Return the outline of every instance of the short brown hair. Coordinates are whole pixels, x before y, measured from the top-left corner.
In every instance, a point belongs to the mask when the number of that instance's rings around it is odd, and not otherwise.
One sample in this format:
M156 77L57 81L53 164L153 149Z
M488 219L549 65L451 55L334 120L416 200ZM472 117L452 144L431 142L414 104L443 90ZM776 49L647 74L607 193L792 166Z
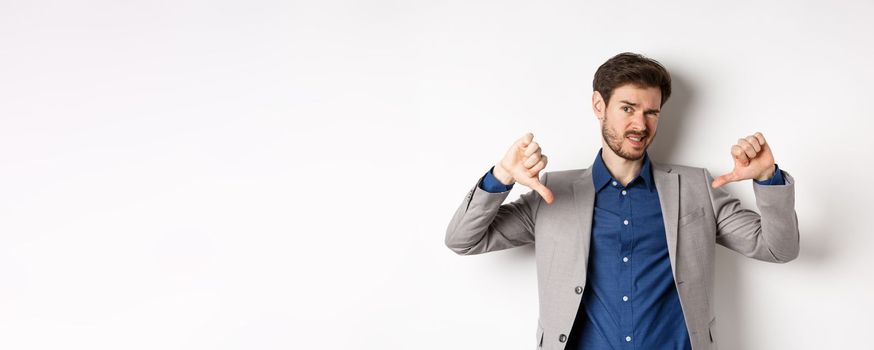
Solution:
M599 92L607 105L614 89L626 84L633 84L639 87L658 87L661 91L661 105L664 105L671 93L671 77L667 70L659 62L636 53L625 52L612 57L600 66L595 74L593 82L593 90Z

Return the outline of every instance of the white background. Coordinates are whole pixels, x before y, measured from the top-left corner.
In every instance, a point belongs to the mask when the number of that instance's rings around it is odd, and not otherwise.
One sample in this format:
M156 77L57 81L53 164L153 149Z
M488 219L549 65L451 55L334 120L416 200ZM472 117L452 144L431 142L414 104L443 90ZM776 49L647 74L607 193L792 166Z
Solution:
M443 246L445 227L464 195L516 138L531 130L550 158L549 171L588 167L600 146L599 131L590 106L591 80L596 67L620 51L639 52L659 60L674 74L674 94L665 108L651 156L658 161L706 167L716 176L731 169L730 147L740 137L762 131L771 144L779 165L794 176L802 245L799 259L783 266L749 260L723 248L718 248L717 319L722 349L858 349L869 345L874 289L871 218L874 52L873 2L684 2L380 1L0 1L0 349L532 349L538 314L533 249L528 247L463 258ZM727 185L748 207L754 206L750 181ZM529 189L517 185L508 201Z

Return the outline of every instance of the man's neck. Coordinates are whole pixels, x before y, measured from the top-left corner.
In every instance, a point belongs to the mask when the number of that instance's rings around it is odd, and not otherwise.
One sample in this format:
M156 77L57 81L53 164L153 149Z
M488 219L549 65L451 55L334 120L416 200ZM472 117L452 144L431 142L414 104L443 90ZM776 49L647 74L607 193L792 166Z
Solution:
M623 158L614 153L605 143L602 148L602 158L608 170L612 176L625 186L637 177L643 165L643 158L634 161Z

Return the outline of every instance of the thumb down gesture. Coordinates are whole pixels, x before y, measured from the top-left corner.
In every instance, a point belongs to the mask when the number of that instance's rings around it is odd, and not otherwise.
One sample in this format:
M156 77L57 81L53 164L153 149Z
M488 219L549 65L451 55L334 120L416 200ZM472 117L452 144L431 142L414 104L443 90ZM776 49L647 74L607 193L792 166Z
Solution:
M758 132L753 135L738 139L737 144L733 145L731 149L731 153L734 161L734 167L732 171L716 178L711 185L713 188L717 188L727 183L750 179L755 179L761 181L766 180L772 176L776 170L775 161L769 145L766 141L762 133Z
M533 134L529 132L524 135L513 143L503 158L494 168L494 176L505 185L509 185L516 182L526 186L537 192L548 204L552 203L554 199L553 193L544 185L539 181L539 173L547 166L547 156L542 154L539 144L533 141Z

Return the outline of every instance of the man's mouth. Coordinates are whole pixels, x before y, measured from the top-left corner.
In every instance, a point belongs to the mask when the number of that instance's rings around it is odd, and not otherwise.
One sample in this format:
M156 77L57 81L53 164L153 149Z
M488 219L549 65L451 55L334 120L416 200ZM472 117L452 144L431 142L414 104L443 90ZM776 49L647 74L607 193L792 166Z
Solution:
M632 144L636 146L641 146L643 145L643 141L646 137L642 135L629 135L625 137L632 142Z

